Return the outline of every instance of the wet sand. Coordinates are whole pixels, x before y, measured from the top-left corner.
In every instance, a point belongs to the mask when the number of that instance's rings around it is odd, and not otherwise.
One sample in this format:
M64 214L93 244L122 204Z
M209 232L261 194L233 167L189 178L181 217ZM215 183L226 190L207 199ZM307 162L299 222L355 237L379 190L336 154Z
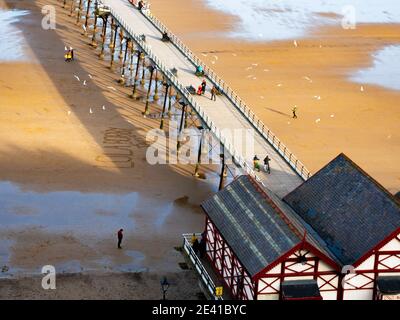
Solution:
M0 62L0 187L2 208L0 214L0 265L8 270L0 273L0 277L17 277L30 274L39 274L42 266L48 264L54 265L58 271L78 273L103 271L109 274L123 272L144 272L155 279L155 287L159 287L159 278L165 273L175 274L175 279L185 272L178 265L184 257L173 248L182 245L181 234L188 232L201 232L204 226L204 216L198 204L216 191L215 174L207 168L202 168L209 178L205 180L192 178L194 166L150 166L146 160L146 131L157 126L158 121L143 118L144 103L127 98L131 89L120 87L116 81L120 76L108 69L108 61L99 61L94 50L89 46L90 40L82 37L80 28L74 24L75 19L68 16L69 10L63 10L59 1L0 1L0 8L30 10L30 14L16 25L22 32L27 59L21 62ZM129 147L123 157L111 156L106 143L109 137L122 132L129 138ZM46 4L57 5L57 30L42 30L40 23L42 16L39 9ZM189 277L179 285L196 299L197 280ZM64 45L75 48L76 60L70 64L64 61ZM116 233L119 228L125 229L122 251L116 248ZM186 196L188 201L178 201Z
M159 18L191 48L198 56L218 73L247 103L253 110L308 168L311 172L315 172L339 153L344 152L372 176L394 194L400 189L400 171L397 164L400 163L400 135L399 131L400 113L398 102L400 98L400 92L373 85L356 83L348 80L357 70L370 67L373 63L372 54L386 46L400 43L400 24L359 24L355 30L345 30L339 27L327 26L312 30L306 37L297 39L297 48L292 41L253 42L235 39L225 36L237 26L238 18L212 10L204 5L203 1L186 1L184 7L179 0L164 1L160 0L152 0L151 10ZM293 106L297 106L298 120L291 119Z

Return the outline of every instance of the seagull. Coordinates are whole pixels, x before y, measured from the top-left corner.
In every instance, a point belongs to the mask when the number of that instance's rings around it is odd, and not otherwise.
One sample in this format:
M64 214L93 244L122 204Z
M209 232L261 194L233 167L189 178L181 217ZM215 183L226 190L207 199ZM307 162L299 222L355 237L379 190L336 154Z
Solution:
M90 74L87 75L90 77L88 78L93 79L93 76Z
M84 80L83 85L86 86L86 80Z
M250 67L248 67L244 70L251 70L252 69L251 65Z
M318 123L322 120L319 118L314 121L317 123Z
M85 25L82 25L83 30L86 32L87 30Z
M67 114L70 115L71 113L71 111L68 111Z
M68 51L68 49L65 45L65 51Z
M319 96L314 96L315 99L320 100L321 100L321 97Z
M102 109L105 110L106 110L106 108L103 104Z
M247 78L255 77L254 76L254 75L248 75Z
M113 87L111 86L109 86L107 87L107 88L112 90L115 91L117 90Z
M330 116L331 118L335 118L333 117L336 115L332 114Z
M265 72L269 72L271 70L267 69L262 70Z
M203 56L206 57L207 57L207 54L202 53Z
M89 110L90 114L93 114L93 111L91 107Z
M276 85L279 87L281 87L283 85L279 83L279 84Z
M80 81L80 78L78 76L74 75L75 78L79 81Z
M258 66L258 63L253 63L252 66Z
M308 81L311 82L313 81L309 78L310 77L305 76L303 78Z
M298 45L296 40L293 41L295 42L293 42L295 47L299 46Z
M364 87L362 85L360 88L361 92L364 92Z
M213 58L214 56L215 60L218 60L218 56L214 55Z

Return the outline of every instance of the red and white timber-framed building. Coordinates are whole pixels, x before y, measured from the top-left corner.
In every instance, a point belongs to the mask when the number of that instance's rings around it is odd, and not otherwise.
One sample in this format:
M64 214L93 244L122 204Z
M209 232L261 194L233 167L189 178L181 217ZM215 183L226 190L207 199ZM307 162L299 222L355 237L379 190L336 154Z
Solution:
M206 214L206 226L207 258L234 299L253 299L338 299L396 299L400 293L400 206L397 200L342 153L307 181L282 199L262 187L249 176L241 176L201 205Z

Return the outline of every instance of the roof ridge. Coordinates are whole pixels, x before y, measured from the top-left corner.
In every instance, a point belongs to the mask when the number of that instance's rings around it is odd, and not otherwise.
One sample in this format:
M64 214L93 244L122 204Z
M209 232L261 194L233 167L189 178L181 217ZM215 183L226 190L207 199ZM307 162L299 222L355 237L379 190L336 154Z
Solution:
M363 169L347 156L345 153L341 152L339 155L332 160L325 166L322 169L341 156L347 160L355 169L359 171L369 180L373 183L382 191L387 195L400 207L400 201L381 184Z
M254 179L249 175L244 175L248 177L250 181L257 190L261 193L268 203L282 219L294 233L298 236L300 240L303 239L304 232L302 232L298 229L281 209L275 203L267 193L263 189L257 182L255 179ZM305 227L303 231L306 231Z

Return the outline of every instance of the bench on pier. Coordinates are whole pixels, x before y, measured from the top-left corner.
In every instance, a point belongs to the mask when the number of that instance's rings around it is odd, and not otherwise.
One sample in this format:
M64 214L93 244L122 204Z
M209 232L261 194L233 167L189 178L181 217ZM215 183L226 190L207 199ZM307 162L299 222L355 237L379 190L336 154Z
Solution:
M195 88L191 85L189 86L186 87L186 88L190 94L195 95L197 92Z

